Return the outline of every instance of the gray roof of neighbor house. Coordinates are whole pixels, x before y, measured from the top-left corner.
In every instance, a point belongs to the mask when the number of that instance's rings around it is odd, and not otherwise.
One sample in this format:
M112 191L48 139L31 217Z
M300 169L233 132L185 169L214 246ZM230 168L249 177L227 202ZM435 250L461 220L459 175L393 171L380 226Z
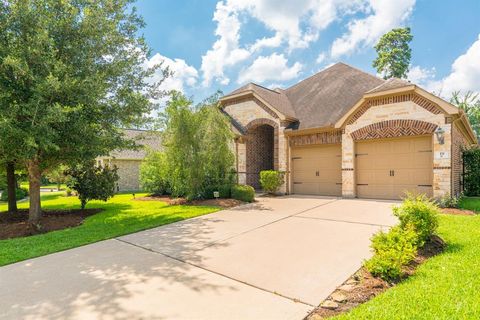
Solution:
M277 89L272 90L253 84L246 85L234 91L223 98L224 99L230 96L244 92L253 91L266 100L273 107L279 111L298 120L292 127L301 129L331 126L352 108L363 96L368 91L378 87L387 81L350 66L343 63L337 63L316 74L284 90Z
M137 145L141 146L140 148L133 150L128 149L120 150L116 150L111 153L108 158L124 159L133 160L141 160L145 158L148 149L161 150L162 146L160 137L158 132L152 131L132 129L124 129L124 134L127 139L132 139L137 141Z

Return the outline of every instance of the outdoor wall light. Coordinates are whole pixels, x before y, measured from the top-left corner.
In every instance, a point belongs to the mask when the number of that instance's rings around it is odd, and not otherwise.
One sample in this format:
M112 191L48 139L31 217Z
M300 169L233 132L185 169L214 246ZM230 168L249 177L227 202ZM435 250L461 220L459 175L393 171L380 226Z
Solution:
M442 145L444 144L444 137L445 131L442 127L438 127L435 131L435 133L438 143Z

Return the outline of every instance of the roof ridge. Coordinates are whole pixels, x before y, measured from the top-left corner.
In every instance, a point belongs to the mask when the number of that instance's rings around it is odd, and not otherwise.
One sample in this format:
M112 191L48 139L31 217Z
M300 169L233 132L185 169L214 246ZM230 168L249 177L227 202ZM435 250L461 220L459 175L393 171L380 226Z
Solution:
M254 85L261 88L265 89L274 93L280 94L279 92L274 90L258 84L253 82L251 82L248 84Z

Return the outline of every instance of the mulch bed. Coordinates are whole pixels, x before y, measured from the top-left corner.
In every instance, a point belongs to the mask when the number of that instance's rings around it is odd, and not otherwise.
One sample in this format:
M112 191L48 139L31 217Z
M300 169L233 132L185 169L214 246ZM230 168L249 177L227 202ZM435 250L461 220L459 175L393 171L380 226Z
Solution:
M18 210L17 214L12 214L5 212L0 212L0 240L29 236L40 233L46 233L51 231L60 230L80 225L86 217L99 213L103 209L76 209L74 210L53 210L44 212L40 220L40 224L42 228L41 232L33 230L28 223L28 210Z
M465 209L451 208L441 208L441 212L445 214L460 215L475 215L476 213L474 211Z
M405 277L396 283L391 283L379 278L373 276L363 267L358 271L339 287L318 307L306 318L310 320L324 319L344 313L357 306L368 301L378 295L397 284L397 283L414 274L416 268L427 259L442 252L445 248L445 244L443 240L437 236L433 236L431 241L427 242L425 246L419 250L418 254L414 261L405 269Z
M150 195L152 196L141 197L135 198L135 200L144 201L160 201L168 203L170 205L184 205L207 206L216 206L224 208L231 208L244 204L246 203L239 200L233 199L222 199L224 198L214 199L198 200L188 201L183 198L172 198L166 195Z

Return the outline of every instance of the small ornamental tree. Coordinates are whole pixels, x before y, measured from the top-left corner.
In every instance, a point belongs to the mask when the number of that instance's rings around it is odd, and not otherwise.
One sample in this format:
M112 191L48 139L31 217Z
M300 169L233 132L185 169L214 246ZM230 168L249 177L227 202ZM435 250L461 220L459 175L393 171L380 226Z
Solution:
M152 194L161 195L169 192L170 191L168 179L168 168L164 152L154 151L149 151L146 157L142 163L140 169L140 180L142 189Z
M71 180L69 183L69 187L77 192L81 203L81 208L84 209L88 201L93 200L99 200L106 201L115 195L116 183L119 179L116 167L111 168L107 166L96 166L94 161L90 161L70 169L66 172L71 176Z

